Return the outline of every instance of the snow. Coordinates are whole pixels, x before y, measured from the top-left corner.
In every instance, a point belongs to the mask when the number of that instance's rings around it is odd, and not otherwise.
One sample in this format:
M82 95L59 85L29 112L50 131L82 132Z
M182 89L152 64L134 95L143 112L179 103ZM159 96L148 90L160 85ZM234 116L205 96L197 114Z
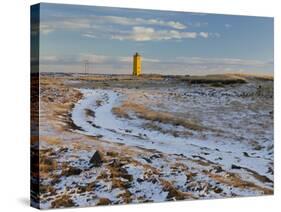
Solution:
M165 200L167 196L168 192L163 191L162 186L157 182L146 181L138 182L137 178L138 179L144 179L144 174L142 168L143 167L139 167L129 164L131 165L126 165L125 168L127 169L128 173L134 176L133 184L131 188L129 189L131 193L136 197L132 198L135 199L135 202L139 202L136 200L141 197L145 197L146 200L151 200L156 202L160 202L165 201Z
M231 165L233 164L256 171L260 174L266 176L270 179L274 179L272 175L268 173L268 164L273 161L266 150L258 151L253 151L250 147L247 142L238 141L230 137L221 137L210 134L206 134L205 139L199 139L195 137L175 137L169 134L165 134L158 131L149 130L141 127L145 124L145 120L137 119L132 120L120 119L113 115L111 109L115 106L119 105L121 100L125 96L120 92L109 90L98 89L94 90L86 89L80 89L84 96L75 106L72 113L72 119L75 124L83 129L83 131L76 130L84 134L97 136L101 136L103 140L121 143L132 146L140 147L148 149L155 149L162 152L170 154L182 154L188 157L195 156L202 156L203 151L209 153L203 156L206 159L221 164L226 169L231 169ZM252 115L243 111L235 111L230 114L222 114L225 119L233 118L231 122L239 125L239 121L247 118ZM208 97L206 101L219 101L220 103L233 94L226 95L225 91L223 96ZM236 129L226 128L226 132L234 134L244 129ZM173 109L179 111L184 107L190 106L191 110L195 107L189 104L183 106L179 105ZM88 109L95 111L95 117L87 116L85 112ZM160 96L158 94L152 95L146 95L146 98L165 98L165 95ZM183 131L182 127L177 127L166 124L160 124L169 129L177 128ZM250 153L255 156L245 156L245 152ZM211 120L216 121L216 125L221 119L217 118ZM256 136L249 133L248 139ZM102 102L97 106L97 101ZM198 96L197 92L193 96ZM250 102L253 100L244 100ZM217 158L223 158L218 161ZM145 137L138 135L146 135ZM217 104L211 103L215 106Z
M164 188L163 182L167 182L180 192L190 193L194 198L205 199L238 196L251 196L263 194L263 190L254 186L236 187L222 180L231 180L231 174L238 175L237 180L250 182L261 188L273 190L273 174L269 169L273 170L273 121L270 112L274 109L270 98L268 101L254 97L244 97L244 93L254 93L256 88L250 84L234 87L215 88L199 85L184 87L178 85L174 88L163 88L155 89L151 88L139 89L114 88L108 89L78 89L84 95L73 107L70 115L74 125L66 131L58 131L49 121L47 115L47 104L42 104L41 108L45 113L41 114L44 119L40 123L41 132L40 149L52 149L52 155L58 164L58 169L51 172L49 176L40 178L40 185L51 185L55 189L55 193L46 192L41 196L40 208L51 208L51 202L65 194L69 195L76 206L85 206L96 205L100 198L108 198L113 205L127 202L126 198L128 194L133 203L150 201L157 202L167 201L168 192ZM132 111L130 115L133 119L119 118L112 113L112 108L119 106L130 97L133 103L144 105L147 109L163 112L168 112L174 115L194 121L205 127L202 131L189 129L182 126L175 126L167 123L153 122L138 117ZM129 180L119 176L115 179L124 182L126 186L117 188L113 182L111 165L113 158L119 162L120 168L125 169L130 176ZM106 159L101 167L91 167L89 162L96 149L102 152L112 151L119 154L115 158L106 154ZM61 170L62 164L81 169L80 175L63 176ZM53 136L64 141L60 146L48 144L47 136ZM56 114L54 123L63 125L66 117ZM255 177L255 172L270 179L265 182ZM157 125L161 130L146 128L147 124ZM239 166L235 170L232 165ZM61 151L64 147L68 151ZM87 191L82 190L85 186Z

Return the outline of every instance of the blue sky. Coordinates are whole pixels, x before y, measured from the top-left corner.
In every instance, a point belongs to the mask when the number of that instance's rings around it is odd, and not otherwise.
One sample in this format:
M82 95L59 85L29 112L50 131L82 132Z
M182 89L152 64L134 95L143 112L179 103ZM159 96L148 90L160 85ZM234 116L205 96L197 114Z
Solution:
M143 57L143 73L175 74L199 74L230 73L250 73L273 74L274 57L273 52L273 18L263 17L237 16L210 14L132 9L54 4L41 4L40 11L40 70L51 72L84 72L84 61L90 62L87 71L92 73L117 74L130 74L132 67L132 55L138 51Z

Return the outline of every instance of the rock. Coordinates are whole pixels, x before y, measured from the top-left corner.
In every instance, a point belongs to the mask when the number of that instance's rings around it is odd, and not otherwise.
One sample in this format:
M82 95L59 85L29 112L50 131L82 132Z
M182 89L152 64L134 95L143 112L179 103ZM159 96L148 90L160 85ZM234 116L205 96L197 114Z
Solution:
M129 174L122 174L121 177L129 181L130 183L133 179L133 176Z
M152 160L156 158L160 158L161 156L158 154L152 154L154 155L150 156L151 161Z
M219 173L223 171L223 169L219 166L218 166L214 167L214 169L215 173Z
M68 152L69 149L67 147L63 147L59 149L57 153L59 154L60 153L64 153Z
M257 145L254 147L255 148L253 149L258 151L262 149L263 148L259 145Z
M50 102L54 102L54 99L50 97L48 97L48 99Z
M241 167L233 164L231 165L231 169L241 169Z
M250 157L248 153L247 152L243 152L243 155L246 157Z
M158 182L156 178L154 178L150 181L154 184L156 184Z
M62 175L64 176L79 175L82 171L81 169L74 167L68 166L70 167L68 167L62 171Z
M90 160L90 164L91 164L95 167L100 167L102 164L102 160L101 155L99 151L96 151L93 155L91 159Z
M143 157L141 158L143 159L148 163L152 163L152 162L149 158Z
M136 180L138 183L142 183L144 180L140 178L136 178L138 179Z

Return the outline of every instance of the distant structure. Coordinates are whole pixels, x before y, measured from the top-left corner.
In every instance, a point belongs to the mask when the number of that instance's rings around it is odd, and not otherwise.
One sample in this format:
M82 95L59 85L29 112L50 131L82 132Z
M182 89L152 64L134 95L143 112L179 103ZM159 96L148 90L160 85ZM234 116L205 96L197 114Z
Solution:
M85 60L84 63L84 74L86 75L88 70L89 64L90 64L88 60Z
M141 57L137 52L133 57L133 76L137 76L141 75Z

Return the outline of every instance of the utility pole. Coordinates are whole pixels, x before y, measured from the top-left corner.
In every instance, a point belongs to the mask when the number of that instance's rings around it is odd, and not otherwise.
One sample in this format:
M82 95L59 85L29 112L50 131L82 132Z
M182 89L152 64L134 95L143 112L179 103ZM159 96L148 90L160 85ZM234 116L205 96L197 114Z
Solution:
M89 61L87 60L85 60L84 65L84 73L86 76L88 68L89 64Z

